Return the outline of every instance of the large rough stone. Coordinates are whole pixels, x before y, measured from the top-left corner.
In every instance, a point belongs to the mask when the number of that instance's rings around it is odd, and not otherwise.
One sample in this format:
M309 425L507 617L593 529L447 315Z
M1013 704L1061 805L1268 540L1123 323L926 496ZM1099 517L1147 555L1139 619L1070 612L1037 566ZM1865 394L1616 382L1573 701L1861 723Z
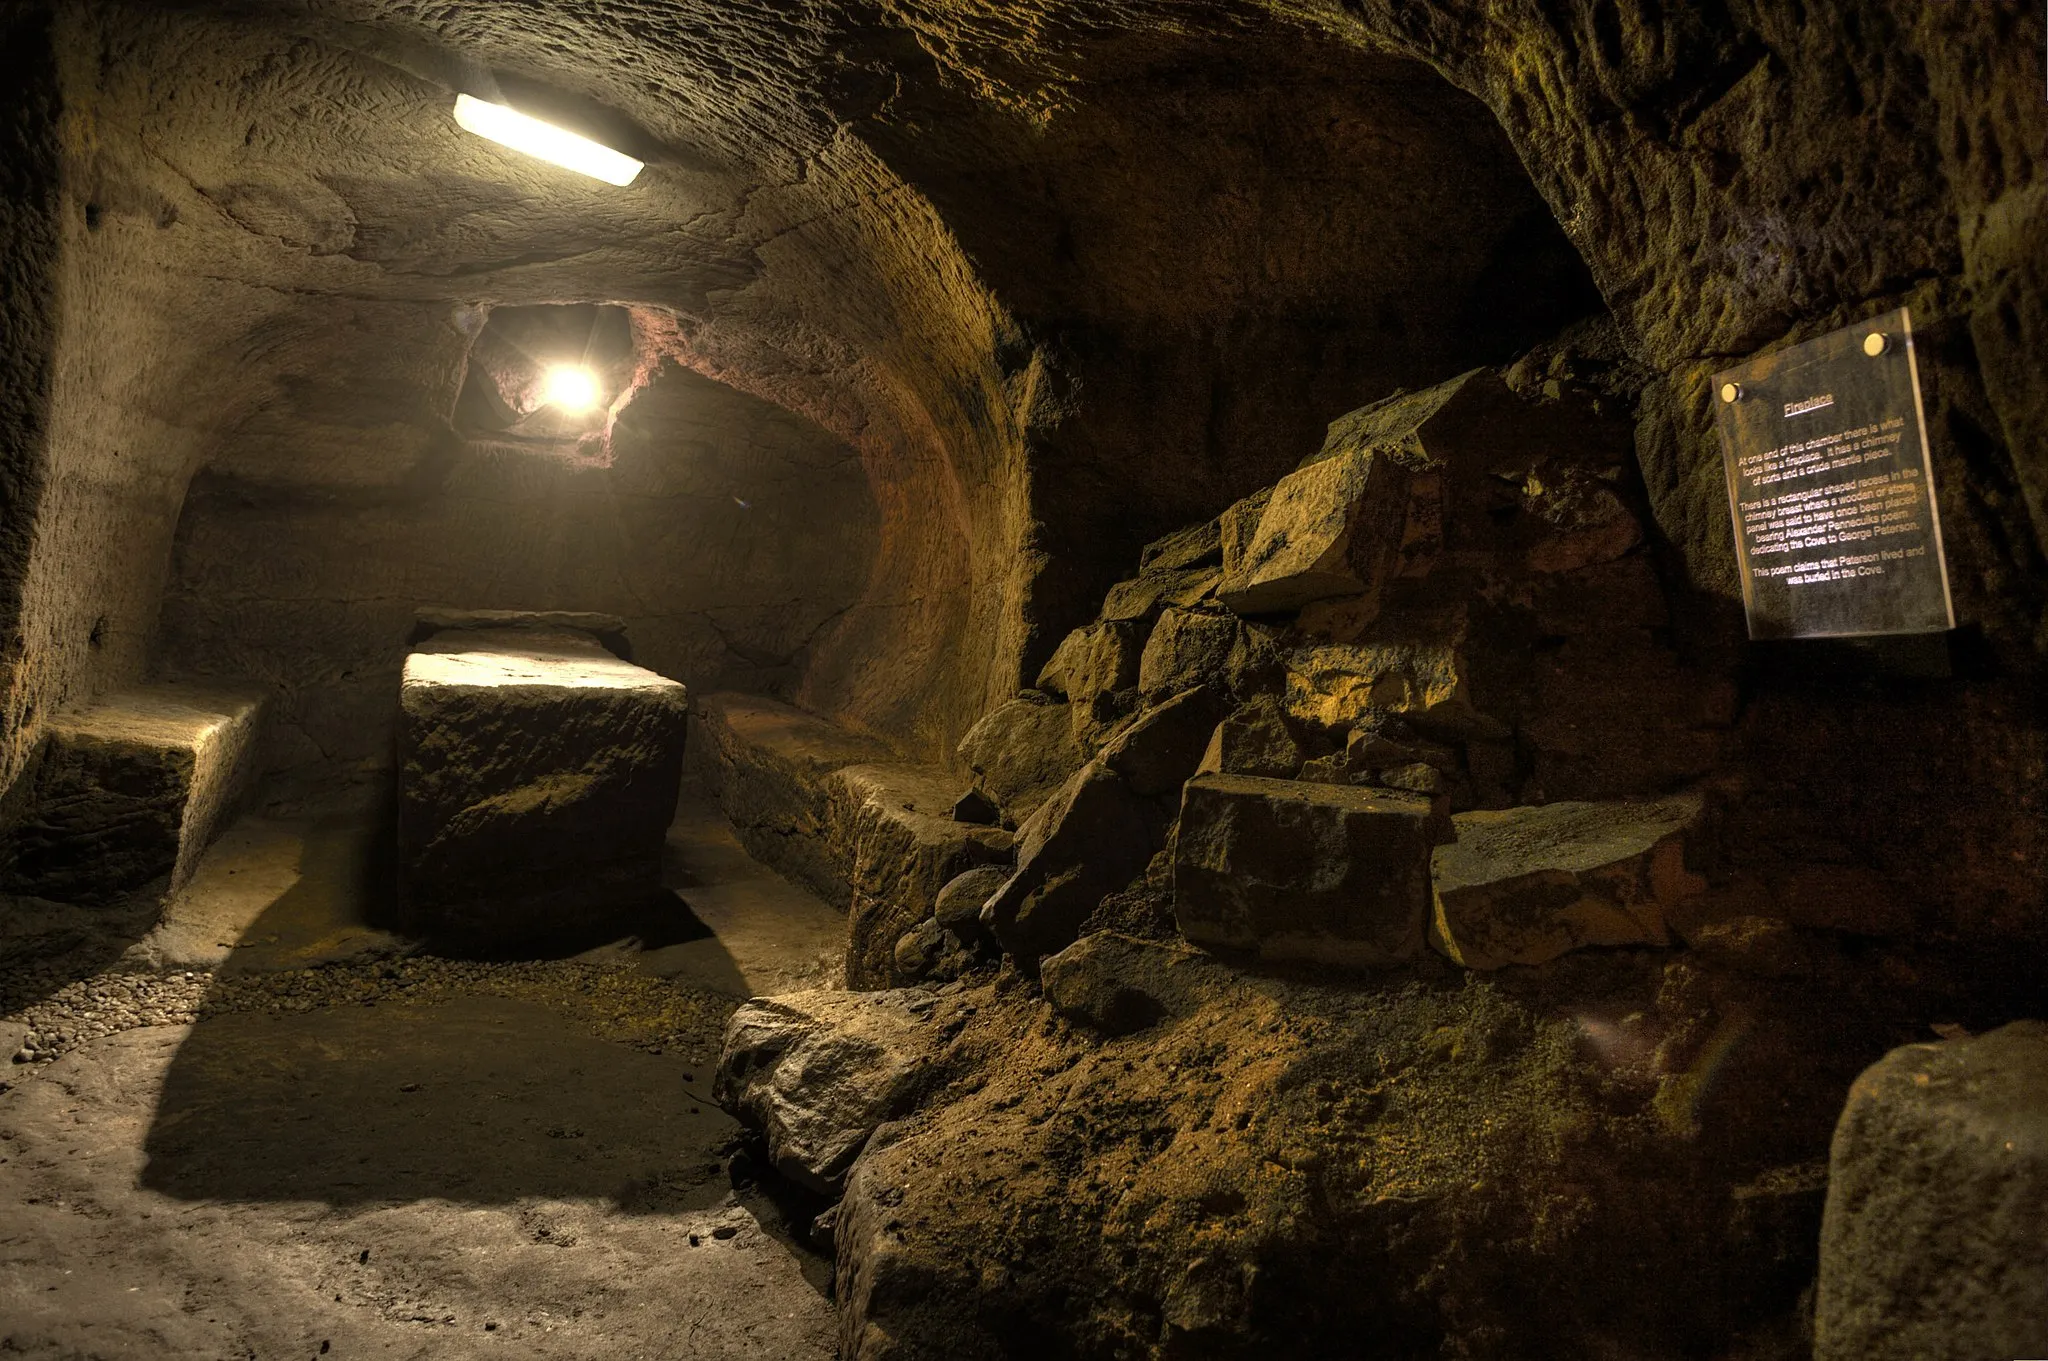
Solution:
M1145 546L1140 555L1141 572L1180 570L1201 567L1221 567L1223 553L1220 520L1211 520L1175 532Z
M1379 967L1410 959L1421 949L1429 889L1429 860L1443 829L1430 801L1353 788L1242 776L1200 775L1185 785L1173 858L1174 912L1183 936L1196 944L1279 960L1307 961L1349 967Z
M1042 697L1015 699L990 711L961 739L956 754L976 776L978 786L1008 815L1021 823L1087 759L1075 740L1068 706L1047 701Z
M1239 577L1245 570L1248 553L1258 533L1260 522L1274 490L1268 486L1228 507L1218 518L1219 548L1224 581L1229 582Z
M1261 693L1240 706L1216 726L1198 768L1203 773L1241 775L1289 780L1297 775L1310 756L1297 727L1278 698Z
M1155 618L1164 606L1192 606L1208 595L1220 580L1220 569L1210 567L1174 570L1160 568L1146 570L1139 577L1117 583L1105 597L1101 615L1103 620L1143 622Z
M933 997L921 988L856 994L821 989L752 1000L740 1006L728 1022L713 1097L737 1118L766 1134L773 1165L786 1177L819 1193L833 1194L877 1127L910 1107L929 1069L938 1038L930 1020Z
M1136 689L1140 659L1146 638L1146 626L1136 620L1099 621L1070 633L1038 676L1037 687L1068 697L1074 739L1090 755L1103 739L1139 703Z
M204 851L232 814L253 773L264 699L251 691L162 684L120 692L60 714L45 725L46 738L24 815L7 838L5 880L10 890L61 902L96 904L120 897L166 875L173 889L189 879Z
M2048 1356L2048 1023L2024 1020L1974 1038L1896 1048L1855 1081L1834 1136L1822 1232L1814 1350L1816 1361L1967 1361Z
M1365 724L1378 712L1395 712L1433 732L1460 737L1505 737L1509 726L1482 704L1467 651L1462 616L1414 620L1408 627L1380 629L1374 638L1353 643L1308 644L1285 653L1285 700L1288 711L1299 722L1331 730Z
M1202 685L1226 680L1239 636L1239 623L1231 615L1174 608L1164 610L1146 642L1141 657L1137 683L1142 694L1152 701Z
M718 693L698 699L699 735L695 765L711 767L706 773L738 838L751 854L842 909L852 898L847 868L829 849L827 776L850 765L890 762L895 754L878 739L846 731L821 718L775 700L753 695Z
M952 780L935 768L894 763L845 767L826 778L825 853L842 869L849 886L846 979L849 988L882 989L907 981L898 967L894 946L903 935L931 917L935 900L944 886L969 868L1009 860L1013 836L1000 828L965 825L950 818Z
M942 886L934 904L933 915L940 927L964 938L979 931L981 911L989 898L1006 883L1014 871L1009 867L989 865L965 871Z
M1391 457L1368 449L1323 458L1279 481L1238 566L1219 588L1219 599L1240 615L1287 612L1328 596L1358 596L1375 600L1393 567L1403 534L1408 500L1408 472Z
M1115 733L1099 755L1100 762L1123 777L1134 793L1144 796L1177 798L1181 786L1197 770L1223 701L1215 689L1204 686L1191 689L1142 712Z
M1114 1037L1136 1032L1167 1016L1189 1013L1218 988L1227 973L1208 955L1176 943L1140 940L1107 930L1088 935L1041 963L1041 982L1046 1001L1063 1017Z
M1510 964L1541 964L1571 950L1591 946L1669 944L1665 912L1708 886L1691 863L1703 850L1692 843L1700 834L1705 804L1698 794L1687 794L1649 803L1564 803L1464 813L1452 818L1457 840L1435 849L1432 866L1433 906L1431 944L1468 969L1494 969Z
M621 660L584 634L481 630L437 635L408 657L401 689L399 850L402 906L411 925L430 934L490 947L583 927L659 889L662 848L678 794L689 709L683 685Z
M1099 696L1135 686L1145 636L1137 625L1129 621L1098 622L1072 631L1062 642L1035 681L1039 688L1067 697L1075 706L1086 707Z
M1076 773L1019 831L1017 872L986 903L983 917L1003 947L1028 971L1035 971L1039 958L1071 944L1083 923L1104 897L1137 877L1163 842L1168 819L1154 800L1139 793L1100 758Z

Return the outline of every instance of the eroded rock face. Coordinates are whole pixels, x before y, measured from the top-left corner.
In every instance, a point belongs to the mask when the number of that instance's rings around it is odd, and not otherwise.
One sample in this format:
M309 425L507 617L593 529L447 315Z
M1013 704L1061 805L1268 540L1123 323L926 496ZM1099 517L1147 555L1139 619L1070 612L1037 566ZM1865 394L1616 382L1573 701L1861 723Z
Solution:
M932 994L916 989L891 992L850 993L816 990L743 1003L728 1024L714 1089L715 1100L738 1117L767 1135L771 1157L779 1173L816 1192L836 1194L845 1175L877 1127L911 1108L937 1047Z
M1857 1078L1835 1134L1822 1236L1814 1353L1817 1361L1955 1361L1984 1356L2025 1357L2048 1353L2048 1085L2048 1023L2022 1021L1974 1038L1898 1048Z
M1444 832L1439 813L1429 800L1389 796L1378 791L1244 776L1202 775L1186 783L1174 845L1173 881L1174 913L1183 935L1197 944L1275 959L1361 968L1393 966L1414 957L1422 946L1431 850Z
M1588 946L1663 945L1670 941L1665 914L1708 887L1697 866L1704 858L1704 802L1696 793L1650 803L1563 803L1459 814L1452 819L1454 841L1435 849L1431 869L1433 903L1430 942L1453 961L1475 970L1544 963L1568 951Z
M421 645L409 658L401 694L399 847L402 909L415 929L467 945L494 948L581 929L635 906L660 887L661 848L677 802L689 705L682 684L620 660L585 634L537 630L447 632Z

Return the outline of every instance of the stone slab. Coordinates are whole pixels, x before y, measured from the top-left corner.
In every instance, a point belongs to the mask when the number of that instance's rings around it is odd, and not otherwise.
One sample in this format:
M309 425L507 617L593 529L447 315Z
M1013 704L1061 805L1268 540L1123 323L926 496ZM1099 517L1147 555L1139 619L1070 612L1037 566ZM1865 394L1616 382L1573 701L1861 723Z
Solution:
M254 776L264 697L255 691L233 687L163 683L120 691L59 714L50 720L24 816L9 833L6 880L10 890L64 902L103 904L165 876L174 889L191 878L206 848L225 825Z
M662 846L678 797L688 713L687 691L680 683L626 662L581 633L521 629L458 631L435 636L408 657L401 684L399 853L401 906L411 930L487 948L578 930L630 908L660 888Z
M1413 958L1422 948L1431 850L1445 829L1431 802L1357 788L1244 776L1202 774L1186 782L1173 852L1174 910L1182 935L1195 944L1280 961L1312 962L1350 968L1378 968Z
M1977 1037L1897 1048L1864 1072L1853 1085L1834 1136L1822 1236L1815 1328L1815 1361L1956 1361L2048 1357L2048 1023L2024 1020Z
M1705 809L1700 795L1686 794L1652 802L1562 803L1463 813L1451 819L1457 840L1435 850L1432 866L1432 944L1453 961L1473 969L1540 964L1584 946L1668 945L1667 911L1708 886L1690 864Z

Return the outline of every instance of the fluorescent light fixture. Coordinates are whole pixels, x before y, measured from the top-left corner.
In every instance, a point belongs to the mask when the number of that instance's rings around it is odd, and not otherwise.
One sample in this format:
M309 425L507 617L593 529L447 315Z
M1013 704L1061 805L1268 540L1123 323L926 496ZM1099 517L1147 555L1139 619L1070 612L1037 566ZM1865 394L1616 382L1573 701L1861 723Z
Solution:
M571 413L587 412L599 405L600 389L596 375L590 369L574 366L560 366L549 369L543 378L543 401Z
M466 130L555 165L622 187L633 183L644 163L583 137L506 107L459 93L455 107L455 120Z

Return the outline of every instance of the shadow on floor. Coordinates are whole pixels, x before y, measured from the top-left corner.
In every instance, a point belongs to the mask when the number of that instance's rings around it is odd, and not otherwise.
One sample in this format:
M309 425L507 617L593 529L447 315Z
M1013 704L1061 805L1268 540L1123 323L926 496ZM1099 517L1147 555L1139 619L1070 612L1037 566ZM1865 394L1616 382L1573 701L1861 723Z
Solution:
M227 951L214 976L214 996L259 989L261 1010L238 1010L196 1023L166 1070L145 1147L144 1187L187 1200L308 1201L344 1206L431 1198L479 1206L533 1199L601 1199L630 1214L702 1209L751 1182L726 1172L740 1127L707 1099L719 1028L735 1002L775 984L817 977L843 950L844 918L746 857L714 808L698 802L684 806L671 839L667 879L689 887L630 905L606 926L488 958L439 956L382 930L394 888L383 818L359 808L291 824L249 821L227 840L165 922L166 939ZM693 1039L663 1053L597 1038L592 1024L650 994L692 999ZM378 980L403 976L415 964L458 983L418 999ZM511 975L523 981L511 996L486 994Z
M592 1037L538 1004L472 996L436 1003L321 1008L298 1015L233 1014L197 1024L171 1064L146 1143L145 1186L186 1200L315 1200L338 1205L434 1198L472 1204L499 1204L524 1198L602 1198L633 1211L704 1208L728 1191L721 1149L738 1127L711 1103L681 1058L648 1054Z

